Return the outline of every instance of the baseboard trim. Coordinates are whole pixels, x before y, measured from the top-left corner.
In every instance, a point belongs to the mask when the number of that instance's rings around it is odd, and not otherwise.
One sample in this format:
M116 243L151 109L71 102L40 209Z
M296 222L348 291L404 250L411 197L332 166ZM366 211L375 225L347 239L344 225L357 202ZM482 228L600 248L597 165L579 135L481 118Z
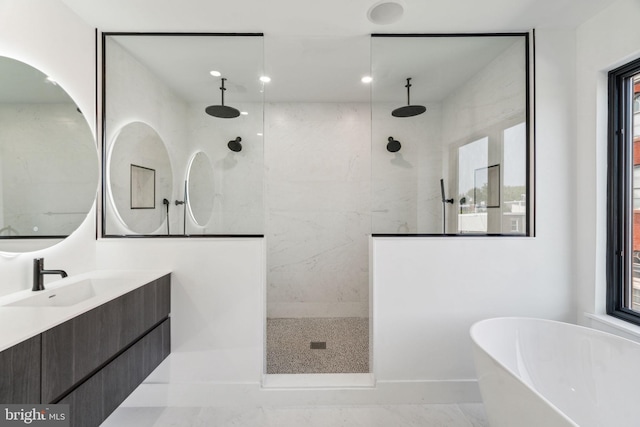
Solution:
M375 380L373 374L368 373L358 374L350 374L269 374L263 375L262 384L262 389L339 389L352 388L375 387Z

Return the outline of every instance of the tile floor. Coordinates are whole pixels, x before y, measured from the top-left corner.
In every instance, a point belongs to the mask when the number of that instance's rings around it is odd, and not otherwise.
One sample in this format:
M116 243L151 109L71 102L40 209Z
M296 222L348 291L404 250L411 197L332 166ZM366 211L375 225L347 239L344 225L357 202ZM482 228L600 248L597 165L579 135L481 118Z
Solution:
M489 427L482 404L430 404L428 405L360 405L338 406L246 406L198 407L120 407L103 423L102 427L238 427L412 427Z
M172 353L128 399L105 420L101 427L356 427L489 427L482 403L423 404L425 398L419 386L414 393L398 390L392 385L379 384L373 388L352 379L370 378L369 371L368 319L321 319L315 322L306 322L299 319L276 319L268 325L267 352L271 356L270 373L283 374L307 370L308 375L269 375L269 381L265 378L263 387L258 383L232 383L211 374L209 368L217 359L212 354L201 351ZM309 350L310 341L327 341L327 350ZM292 385L291 380L308 377L302 390ZM345 387L330 385L338 378ZM352 372L352 375L334 372ZM473 401L477 397L465 396Z
M267 374L332 373L369 373L369 318L277 318L267 320ZM326 342L326 349L311 349L309 344L313 342Z

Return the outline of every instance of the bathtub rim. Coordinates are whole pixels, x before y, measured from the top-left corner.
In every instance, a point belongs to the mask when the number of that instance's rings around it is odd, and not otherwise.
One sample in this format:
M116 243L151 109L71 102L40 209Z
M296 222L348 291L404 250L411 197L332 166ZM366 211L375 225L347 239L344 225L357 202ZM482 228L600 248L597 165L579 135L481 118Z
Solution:
M483 324L504 321L522 321L542 323L553 324L563 327L576 328L585 332L589 335L602 336L616 340L626 341L636 346L640 345L638 342L613 334L588 327L572 323L548 319L529 317L505 316L501 317L488 318L477 321L470 327L470 335L475 349L480 351L492 361L497 364L514 378L528 389L534 393L554 411L573 426L578 427L580 426L570 418L545 396L533 387L525 382L517 373L496 358L479 343L477 338L478 330ZM480 383L480 377L478 375L478 382ZM480 390L482 396L482 387ZM476 362L475 357L474 355L474 362Z

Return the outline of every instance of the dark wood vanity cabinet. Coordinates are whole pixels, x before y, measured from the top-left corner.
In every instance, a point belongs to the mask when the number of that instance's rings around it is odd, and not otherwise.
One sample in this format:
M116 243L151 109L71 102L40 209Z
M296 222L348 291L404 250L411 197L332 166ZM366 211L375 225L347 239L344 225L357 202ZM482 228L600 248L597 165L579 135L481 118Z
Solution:
M165 276L72 319L47 331L42 334L42 403L54 403L70 392L73 387L86 379L115 356L142 337L169 316L170 309L169 300L170 287L169 276Z
M40 366L41 336L38 335L1 352L0 353L0 403L7 404L18 404L30 402L40 402Z
M97 426L170 354L170 275L166 275L145 285L63 323L39 335L0 353L0 403L61 403L70 405L71 425L79 427Z
M73 390L56 403L70 404L71 427L86 427L99 426L129 395L169 354L170 319L166 319L159 325Z

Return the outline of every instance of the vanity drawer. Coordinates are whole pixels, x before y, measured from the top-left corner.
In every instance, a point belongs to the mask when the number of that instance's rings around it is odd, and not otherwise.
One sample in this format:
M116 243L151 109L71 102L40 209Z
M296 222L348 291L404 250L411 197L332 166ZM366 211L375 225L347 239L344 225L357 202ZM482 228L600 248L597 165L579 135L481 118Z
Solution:
M53 328L42 334L42 403L54 403L70 391L75 385L84 381L101 368L115 356L153 328L168 316L170 311L170 276L167 275Z

